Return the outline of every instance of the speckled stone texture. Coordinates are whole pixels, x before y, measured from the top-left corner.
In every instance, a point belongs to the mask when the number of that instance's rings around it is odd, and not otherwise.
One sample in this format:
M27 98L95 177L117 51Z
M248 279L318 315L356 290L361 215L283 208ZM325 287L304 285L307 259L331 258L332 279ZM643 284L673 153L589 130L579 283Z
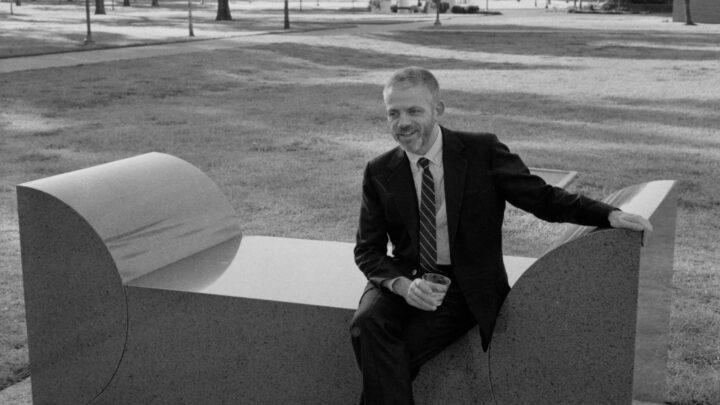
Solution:
M656 229L646 237L642 249L640 233L622 230L598 230L588 227L575 227L559 240L556 247L536 261L516 282L501 311L490 352L490 370L492 389L497 404L575 404L580 403L629 404L632 399L663 403L666 393L667 358L677 192L674 181L656 181L626 188L608 197L606 201L626 211L642 215L650 219Z
M89 224L70 207L52 196L30 188L18 187L18 200L23 276L31 374L33 379L33 403L38 404L86 404L97 396L110 381L123 353L127 324L125 295L113 260L105 245Z
M18 202L34 401L38 404L126 404L237 403L260 404L295 403L342 403L359 396L359 376L349 340L348 325L366 281L352 261L353 244L260 237L242 237L231 207L210 179L188 163L168 155L150 154L18 185Z
M172 156L154 153L18 185L18 208L34 404L180 404L185 403L244 404L349 404L359 398L360 378L350 344L348 326L366 281L352 261L354 244L242 235L232 208L215 184L190 164ZM597 401L597 397L625 401L631 388L634 347L649 348L648 360L635 361L636 373L641 367L658 365L657 357L666 345L666 284L672 269L672 238L651 235L658 257L641 259L640 314L652 313L655 318L644 327L647 340L635 339L633 285L637 286L637 254L639 235L628 232L583 230L540 259L506 257L511 282L518 279L504 312L490 355L483 353L476 328L425 365L414 386L418 405L476 404L571 403L600 375L613 374L604 385L614 384L614 392L589 391L598 395L587 403L630 403ZM674 205L667 204L665 215L673 215L663 234L674 234ZM539 402L533 393L555 395L561 402ZM550 173L559 179L572 180L566 174ZM662 277L654 277L658 267L664 268ZM616 201L635 201L626 194ZM645 300L642 289L654 291Z
M479 332L476 327L424 365L413 384L416 405L494 405L490 383L488 363L488 354L482 350Z
M123 357L128 327L127 299L122 283L240 234L233 210L214 183L192 165L171 156L153 153L23 184L17 187L20 239L31 373L33 377L33 401L37 404L88 404L101 393L110 382ZM188 189L197 190L201 198L186 195Z
M513 287L502 310L490 350L490 369L494 396L497 404L629 404L632 400L632 379L640 234L619 230L607 230L593 233L565 244L538 259Z

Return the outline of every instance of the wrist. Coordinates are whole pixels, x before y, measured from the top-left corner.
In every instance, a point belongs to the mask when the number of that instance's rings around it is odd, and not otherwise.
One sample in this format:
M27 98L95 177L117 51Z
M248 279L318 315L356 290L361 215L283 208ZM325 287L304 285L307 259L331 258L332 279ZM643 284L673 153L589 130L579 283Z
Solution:
M391 286L391 290L396 294L405 297L409 288L410 280L405 277L400 277L395 279Z

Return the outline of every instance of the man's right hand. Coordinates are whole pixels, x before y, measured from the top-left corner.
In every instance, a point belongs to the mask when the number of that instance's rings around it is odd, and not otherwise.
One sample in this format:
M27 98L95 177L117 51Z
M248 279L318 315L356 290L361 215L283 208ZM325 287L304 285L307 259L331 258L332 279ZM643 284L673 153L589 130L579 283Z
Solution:
M402 296L408 304L419 309L427 311L434 311L442 302L442 297L438 297L433 291L429 284L420 278L412 280L402 276L401 278L397 279L393 286L393 290L398 294Z

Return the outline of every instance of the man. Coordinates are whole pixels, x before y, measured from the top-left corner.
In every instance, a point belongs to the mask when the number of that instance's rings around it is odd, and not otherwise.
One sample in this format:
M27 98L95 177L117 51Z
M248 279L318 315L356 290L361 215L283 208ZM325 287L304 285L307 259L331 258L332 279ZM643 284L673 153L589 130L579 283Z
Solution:
M352 342L363 379L362 404L413 404L412 383L422 364L478 323L484 350L488 348L498 311L509 290L501 249L501 229L506 201L547 221L651 231L651 224L643 217L623 212L606 204L550 186L538 177L531 175L524 163L492 134L456 132L440 126L437 121L444 111L437 79L426 69L411 67L396 72L384 87L383 96L392 136L399 145L369 162L365 169L362 188L362 202L355 252L356 263L369 280L351 325ZM453 280L443 300L439 298L421 275L429 272L440 273ZM392 244L392 254L388 254L388 239Z

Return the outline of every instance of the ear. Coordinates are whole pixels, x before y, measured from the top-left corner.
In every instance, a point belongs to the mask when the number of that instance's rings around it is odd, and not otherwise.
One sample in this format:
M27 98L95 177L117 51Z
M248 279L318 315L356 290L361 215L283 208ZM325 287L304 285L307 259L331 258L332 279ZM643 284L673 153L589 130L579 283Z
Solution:
M443 115L444 114L445 106L444 101L440 100L441 101L438 101L435 107L435 112L438 117Z

